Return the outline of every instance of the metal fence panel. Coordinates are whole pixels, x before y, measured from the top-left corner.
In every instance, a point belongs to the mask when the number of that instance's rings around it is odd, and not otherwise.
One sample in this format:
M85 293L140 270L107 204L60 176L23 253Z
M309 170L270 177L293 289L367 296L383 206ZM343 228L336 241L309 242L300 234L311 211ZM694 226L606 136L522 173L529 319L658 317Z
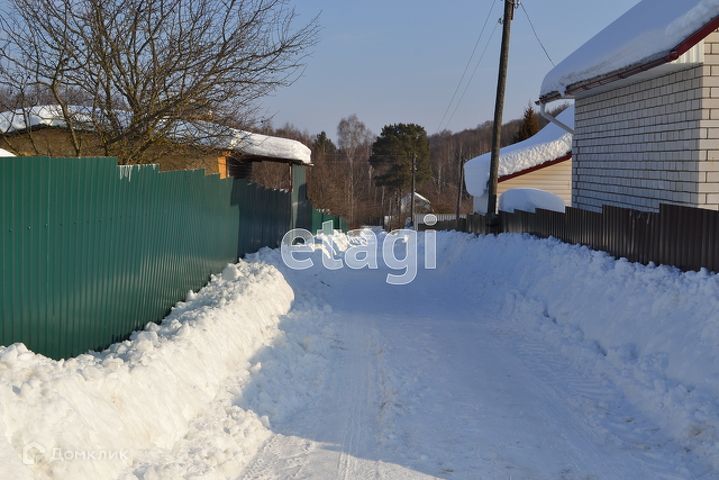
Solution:
M683 270L697 270L704 268L719 273L719 212L705 209L662 204L659 212L644 212L616 207L607 206L600 212L587 211L569 207L562 213L538 209L535 213L516 211L512 213L500 212L501 225L500 232L511 233L527 233L542 237L552 236L569 243L586 245L591 248L605 251L616 257L624 257L633 262L664 264L674 266ZM464 231L477 234L489 234L485 216L474 214L468 216ZM437 228L449 228L449 225L439 224Z
M277 246L291 222L291 198L288 192L270 190L241 180L205 176L203 171L158 172L153 166L118 167L113 158L75 158L9 157L0 160L0 345L22 342L35 351L54 358L68 357L93 349L102 349L149 322L161 320L173 305L190 290L197 290L206 284L210 274L221 271L226 264L263 246Z

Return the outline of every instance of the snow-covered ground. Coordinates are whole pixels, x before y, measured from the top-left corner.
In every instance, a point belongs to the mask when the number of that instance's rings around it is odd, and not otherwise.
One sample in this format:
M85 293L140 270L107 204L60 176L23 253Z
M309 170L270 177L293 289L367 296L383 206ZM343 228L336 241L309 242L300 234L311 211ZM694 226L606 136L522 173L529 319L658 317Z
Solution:
M116 479L431 479L713 479L719 477L719 278L705 273L682 274L672 269L638 266L578 247L515 235L479 237L456 233L438 234L437 270L421 270L415 282L402 287L386 285L387 270L325 270L318 261L311 270L292 271L283 266L278 252L267 250L226 270L207 287L179 305L162 326L150 328L105 353L53 363L16 346L0 350L0 478ZM353 240L335 235L339 250L351 247Z

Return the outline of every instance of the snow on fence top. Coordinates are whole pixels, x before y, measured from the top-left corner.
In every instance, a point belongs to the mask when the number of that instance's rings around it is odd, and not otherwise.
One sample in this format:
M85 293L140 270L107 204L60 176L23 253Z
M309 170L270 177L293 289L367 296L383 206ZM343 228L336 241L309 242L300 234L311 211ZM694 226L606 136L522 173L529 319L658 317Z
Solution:
M515 174L561 158L571 152L573 135L552 123L551 122L531 138L500 149L499 177ZM468 161L465 165L465 182L468 193L476 197L480 197L486 193L489 177L491 153L487 153ZM556 118L566 125L573 129L574 121L574 108L573 105L564 111Z
M307 164L311 164L311 150L300 142L294 140L257 134L209 123L192 123L188 122L177 124L171 136L179 140L183 138L191 138L195 141L215 148L235 151L248 155L278 159ZM46 127L65 128L67 125L60 106L56 105L48 105L19 110L0 112L0 134L5 134L23 131L29 128ZM70 106L70 114L80 128L92 129L92 120L91 111L83 107Z
M13 157L16 156L12 153L4 149L0 148L0 157Z
M576 91L590 88L638 73L644 70L675 60L719 27L719 0L642 0L626 13L588 41L548 73L541 86L541 101L547 102L557 98L569 96Z

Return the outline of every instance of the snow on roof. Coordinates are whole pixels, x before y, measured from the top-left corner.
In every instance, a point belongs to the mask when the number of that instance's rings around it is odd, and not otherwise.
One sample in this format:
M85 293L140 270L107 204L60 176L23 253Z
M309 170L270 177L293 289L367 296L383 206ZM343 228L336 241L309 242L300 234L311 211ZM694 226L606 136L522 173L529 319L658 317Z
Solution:
M183 137L182 132L199 134L191 138L205 137L204 143L217 148L235 151L248 155L263 157L274 158L307 164L311 164L311 150L300 142L289 139L258 134L212 124L193 124L189 123L177 125L173 136L178 139ZM66 124L59 105L47 105L0 113L0 134L6 134L24 130L35 127L50 127L65 128ZM78 124L92 126L90 111L82 107L71 107L71 113L76 119Z
M521 172L558 159L568 154L572 147L572 135L551 122L535 135L521 142L502 148L500 154L499 176L501 177ZM465 162L465 183L468 192L474 196L482 196L486 192L489 176L491 153L487 153ZM572 106L562 112L557 118L572 129L574 125L574 107Z
M547 74L541 86L541 97L543 101L570 95L579 84L587 84L601 81L605 83L638 73L642 70L675 60L719 26L719 0L643 0L575 51Z
M431 203L427 198L416 192L415 191L414 195L416 199L427 203Z
M402 198L400 204L401 202L401 208L406 208L409 206L411 194L407 192ZM427 198L416 192L415 191L414 197L418 202L428 204L426 205L431 205L431 203Z
M301 142L285 138L264 135L255 133L241 132L234 137L230 148L249 155L285 159L307 164L311 164L311 150Z
M0 157L12 157L16 156L16 155L4 149L0 148Z

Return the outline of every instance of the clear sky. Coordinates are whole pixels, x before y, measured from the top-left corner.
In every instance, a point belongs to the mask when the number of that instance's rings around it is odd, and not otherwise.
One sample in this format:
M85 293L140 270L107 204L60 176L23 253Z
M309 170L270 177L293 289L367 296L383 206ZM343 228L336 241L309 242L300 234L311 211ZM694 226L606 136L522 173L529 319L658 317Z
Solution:
M422 124L431 133L436 133L492 3L494 8L484 37L487 38L501 16L502 0L295 0L295 5L301 20L307 21L318 13L321 27L319 43L314 49L303 75L296 83L264 101L263 106L276 126L289 122L312 133L324 130L334 139L338 120L355 112L376 134L386 123L411 122ZM553 60L557 63L635 4L638 0L522 0L539 35ZM505 119L517 118L530 101L536 100L542 79L552 67L536 41L523 10L518 10L513 25ZM501 33L498 27L474 79L447 128L456 131L473 127L492 117ZM475 62L485 44L484 38L479 46Z

